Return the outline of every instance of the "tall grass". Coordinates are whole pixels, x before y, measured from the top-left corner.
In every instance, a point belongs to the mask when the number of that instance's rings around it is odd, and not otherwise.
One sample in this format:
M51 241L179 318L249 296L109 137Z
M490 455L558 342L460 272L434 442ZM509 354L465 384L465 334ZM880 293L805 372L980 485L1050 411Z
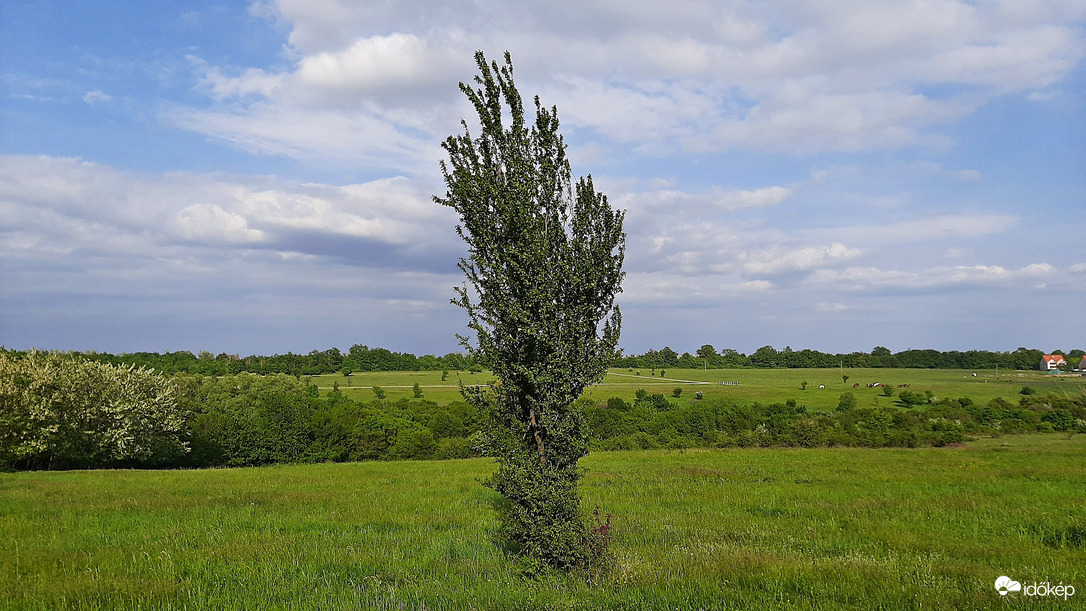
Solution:
M496 542L493 494L477 481L494 468L488 460L307 465L195 471L36 472L0 474L0 607L7 609L771 609L785 609L1072 608L1086 596L1086 549L1081 534L1086 526L1086 438L1045 435L980 440L963 447L918 450L818 449L596 453L585 460L584 506L614 513L613 567L583 574L524 579ZM1044 581L1070 583L1079 591L1072 600L1000 598L992 584L1002 574L1024 583Z

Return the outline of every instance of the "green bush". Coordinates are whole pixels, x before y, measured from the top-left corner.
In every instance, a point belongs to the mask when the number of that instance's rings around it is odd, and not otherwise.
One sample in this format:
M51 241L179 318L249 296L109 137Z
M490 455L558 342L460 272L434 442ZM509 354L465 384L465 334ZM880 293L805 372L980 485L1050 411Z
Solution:
M453 438L445 438L437 441L436 448L432 457L440 460L449 459L460 459L469 458L476 455L473 446L473 442L470 438L457 437Z
M0 460L9 465L33 468L65 468L119 466L160 466L177 460L189 450L187 440L188 424L174 387L168 379L148 369L94 362L54 353L31 352L21 357L0 352Z
M840 395L836 411L841 412L850 411L856 408L857 402L855 395L850 391Z
M622 398L617 397L613 397L608 399L607 404L608 408L613 410L622 411L629 411L630 407Z

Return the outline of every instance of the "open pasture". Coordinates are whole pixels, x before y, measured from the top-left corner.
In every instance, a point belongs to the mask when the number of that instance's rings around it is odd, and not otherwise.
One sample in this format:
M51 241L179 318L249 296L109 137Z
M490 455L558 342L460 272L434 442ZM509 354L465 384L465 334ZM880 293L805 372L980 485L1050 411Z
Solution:
M1075 609L1086 590L1086 436L1034 435L980 440L963 446L934 449L761 449L595 453L584 460L583 506L614 513L613 567L588 574L525 579L495 541L494 495L478 481L494 468L489 460L304 465L188 471L33 472L0 474L0 605L4 609L738 609L943 609ZM1026 584L1044 581L1074 585L1073 599L1000 597L992 585L1001 574Z
M702 391L706 398L721 398L740 403L760 402L764 404L794 399L799 405L806 405L810 411L829 411L836 407L840 394L852 391L861 407L889 406L895 399L885 397L881 387L868 388L868 384L880 383L894 387L894 397L902 390L898 386L908 384L908 390L922 393L929 389L936 398L969 397L979 404L999 396L1017 404L1020 390L1027 385L1042 393L1051 392L1077 394L1086 391L1086 378L1076 375L1052 376L1039 371L937 370L885 368L849 369L666 369L662 378L658 369L653 377L651 369L612 368L602 382L586 391L584 396L601 402L616 396L632 402L638 389L671 397L674 388L683 388L682 400L693 400L695 392ZM419 383L424 398L442 404L460 399L458 379L467 384L485 384L494 380L490 372L475 373L450 371L446 381L441 381L441 372L431 371L353 373L349 382L342 374L314 376L310 380L325 392L335 385L354 399L368 401L374 398L372 386L381 386L390 400L413 397L412 384ZM720 385L725 380L739 385ZM848 375L848 382L842 382L842 375ZM806 390L800 390L804 380L807 384Z

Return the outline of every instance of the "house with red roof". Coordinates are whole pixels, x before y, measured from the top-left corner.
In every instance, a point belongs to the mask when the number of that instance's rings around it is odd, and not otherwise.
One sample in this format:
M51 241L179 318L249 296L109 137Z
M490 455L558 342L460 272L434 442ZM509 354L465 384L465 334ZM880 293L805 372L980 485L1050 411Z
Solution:
M1048 354L1042 356L1039 369L1049 371L1057 369L1061 366L1067 364L1065 358L1061 355L1046 355Z

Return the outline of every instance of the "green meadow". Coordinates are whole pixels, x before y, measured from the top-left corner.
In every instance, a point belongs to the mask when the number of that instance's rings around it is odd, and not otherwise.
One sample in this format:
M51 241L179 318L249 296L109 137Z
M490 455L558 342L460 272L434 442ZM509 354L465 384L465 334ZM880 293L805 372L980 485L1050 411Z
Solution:
M1082 606L1086 583L1086 435L1049 434L980 439L957 447L914 449L742 449L594 453L584 460L583 507L613 514L612 564L581 574L527 578L497 542L494 494L479 483L494 467L488 459L303 465L183 471L90 471L2 473L0 481L0 608L9 609L888 609L1070 609ZM1003 574L1022 583L1072 584L1077 592L1069 599L996 593L993 582Z
M611 370L602 382L586 391L585 397L604 402L612 396L632 402L638 389L671 397L675 388L683 388L682 399L693 399L696 392L703 392L704 398L722 398L742 404L757 402L765 404L793 399L811 411L832 411L837 405L840 393L855 392L860 407L891 406L895 398L885 398L882 387L868 388L868 384L878 383L893 386L896 395L899 385L909 384L908 390L916 392L932 391L936 398L970 397L976 403L984 403L999 396L1016 404L1022 387L1027 385L1042 393L1054 392L1076 396L1086 390L1086 378L1078 375L1053 376L1038 371L970 370L933 370L893 368L799 369L676 369L657 370L617 368ZM450 371L446 381L441 380L442 372L418 371L414 372L374 372L354 373L349 380L341 374L311 376L311 382L323 390L331 390L335 384L352 399L371 401L374 397L372 386L380 386L390 400L413 397L413 385L418 382L424 398L442 404L460 400L459 380L468 385L491 383L494 377L488 372ZM802 382L807 382L806 390L801 390ZM726 381L739 385L720 385ZM842 381L843 374L848 376L847 382Z

